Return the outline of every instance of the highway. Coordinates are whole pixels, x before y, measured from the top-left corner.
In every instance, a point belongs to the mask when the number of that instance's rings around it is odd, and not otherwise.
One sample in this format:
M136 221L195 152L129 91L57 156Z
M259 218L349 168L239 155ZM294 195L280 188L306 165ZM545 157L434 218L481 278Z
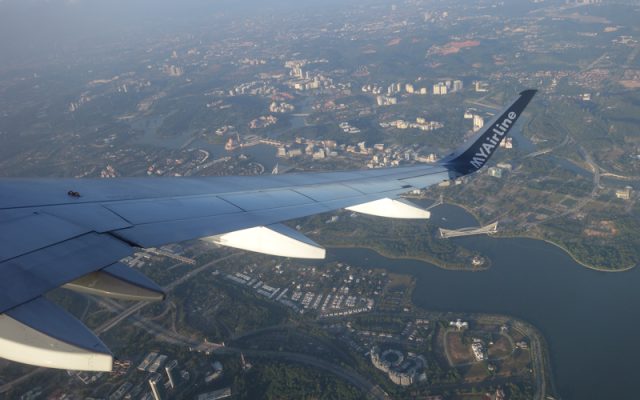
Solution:
M568 133L563 140L562 142L555 146L535 151L524 156L524 158L531 158L550 153L551 152L555 150L568 144L571 139L570 135Z
M197 350L210 351L220 346L216 343L198 342L186 337L170 331L162 327L139 316L134 316L135 324L142 327L148 331L155 334L161 340L174 344L189 346ZM149 302L138 302L125 309L121 304L109 298L89 297L93 299L101 306L115 312L120 313L93 330L98 335L104 333L111 329L149 304ZM201 272L218 263L243 254L244 253L238 252L227 256L214 260L195 269L184 275L170 284L164 287L165 292L169 293L177 286ZM37 368L24 375L12 381L0 386L0 394L5 393L10 390L15 386L43 372L48 370L44 368Z
M119 314L98 327L94 330L97 334L101 334L111 329L128 317L150 304L149 302L139 302L126 309L122 310ZM166 293L170 293L174 288L208 268L221 262L240 255L243 253L238 252L212 261L192 270L174 281L163 288ZM98 304L106 304L107 300L100 300ZM113 308L116 303L111 301L110 303Z
M587 205L591 201L597 197L600 187L601 175L601 171L599 167L595 162L592 157L581 145L577 147L578 152L590 169L593 175L593 184L591 192L588 196L582 198L571 208L562 212L534 222L525 223L523 227L531 227L548 221L557 218L572 214L578 211ZM570 139L568 135L565 141Z
M272 351L266 350L245 349L229 347L223 347L214 352L220 354L238 354L242 352L245 356L267 358L272 360L276 359L303 364L315 367L329 372L348 381L366 394L370 399L385 400L390 399L389 395L384 392L379 386L373 384L354 371L308 355L297 353Z

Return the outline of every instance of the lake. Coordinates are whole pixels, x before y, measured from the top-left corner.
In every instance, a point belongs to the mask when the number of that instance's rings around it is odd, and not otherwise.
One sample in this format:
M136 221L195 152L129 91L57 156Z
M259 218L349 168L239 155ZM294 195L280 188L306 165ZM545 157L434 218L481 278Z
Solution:
M428 310L460 312L495 313L513 316L530 322L542 332L549 346L556 387L562 399L636 399L637 395L640 352L640 322L637 317L637 308L640 304L640 271L636 269L621 273L610 273L591 270L577 264L563 250L542 241L516 238L492 238L485 235L452 239L464 246L487 255L492 260L491 269L479 272L448 271L420 261L387 259L367 249L329 249L328 258L367 268L385 268L390 271L410 274L418 280L413 300L416 305ZM432 209L432 221L439 225L452 228L477 225L473 217L460 208L446 205Z

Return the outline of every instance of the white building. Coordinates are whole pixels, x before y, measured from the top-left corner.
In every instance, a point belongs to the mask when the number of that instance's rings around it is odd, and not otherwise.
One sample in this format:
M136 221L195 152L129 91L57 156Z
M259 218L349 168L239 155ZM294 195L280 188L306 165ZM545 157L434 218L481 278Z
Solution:
M484 126L484 120L482 116L475 114L473 116L473 130L474 132L479 130L480 129Z
M466 329L469 327L468 322L464 321L460 320L462 319L458 319L455 321L450 321L450 326L454 327L458 330Z

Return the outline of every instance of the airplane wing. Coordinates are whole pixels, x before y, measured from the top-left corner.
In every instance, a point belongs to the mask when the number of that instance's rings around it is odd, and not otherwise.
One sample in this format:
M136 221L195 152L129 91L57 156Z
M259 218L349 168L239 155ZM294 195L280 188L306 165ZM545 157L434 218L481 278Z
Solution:
M292 257L324 258L324 249L298 232L279 223L283 221L344 208L363 213L395 218L426 218L429 213L397 197L403 193L469 174L482 168L520 116L536 91L525 90L483 130L478 133L457 150L436 164L346 172L310 173L258 176L182 178L129 178L104 180L82 179L0 179L0 357L19 362L47 367L77 370L110 371L112 366L112 355L106 346L84 325L64 310L44 298L44 294L60 286L88 293L132 300L159 300L165 298L162 289L139 272L119 262L139 248L153 247L196 238L205 238L218 244L266 253Z

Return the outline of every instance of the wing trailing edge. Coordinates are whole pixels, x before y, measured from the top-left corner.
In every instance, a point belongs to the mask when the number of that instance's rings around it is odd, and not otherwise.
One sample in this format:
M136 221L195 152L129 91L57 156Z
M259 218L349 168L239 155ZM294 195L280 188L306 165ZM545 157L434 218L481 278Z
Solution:
M160 301L165 298L165 294L162 288L143 274L121 263L116 263L99 271L93 272L61 286L67 289L88 294L125 300L140 301Z
M100 339L72 315L42 297L30 301L0 315L0 357L23 363L50 368L58 368L72 370L111 371L113 358L110 352Z

